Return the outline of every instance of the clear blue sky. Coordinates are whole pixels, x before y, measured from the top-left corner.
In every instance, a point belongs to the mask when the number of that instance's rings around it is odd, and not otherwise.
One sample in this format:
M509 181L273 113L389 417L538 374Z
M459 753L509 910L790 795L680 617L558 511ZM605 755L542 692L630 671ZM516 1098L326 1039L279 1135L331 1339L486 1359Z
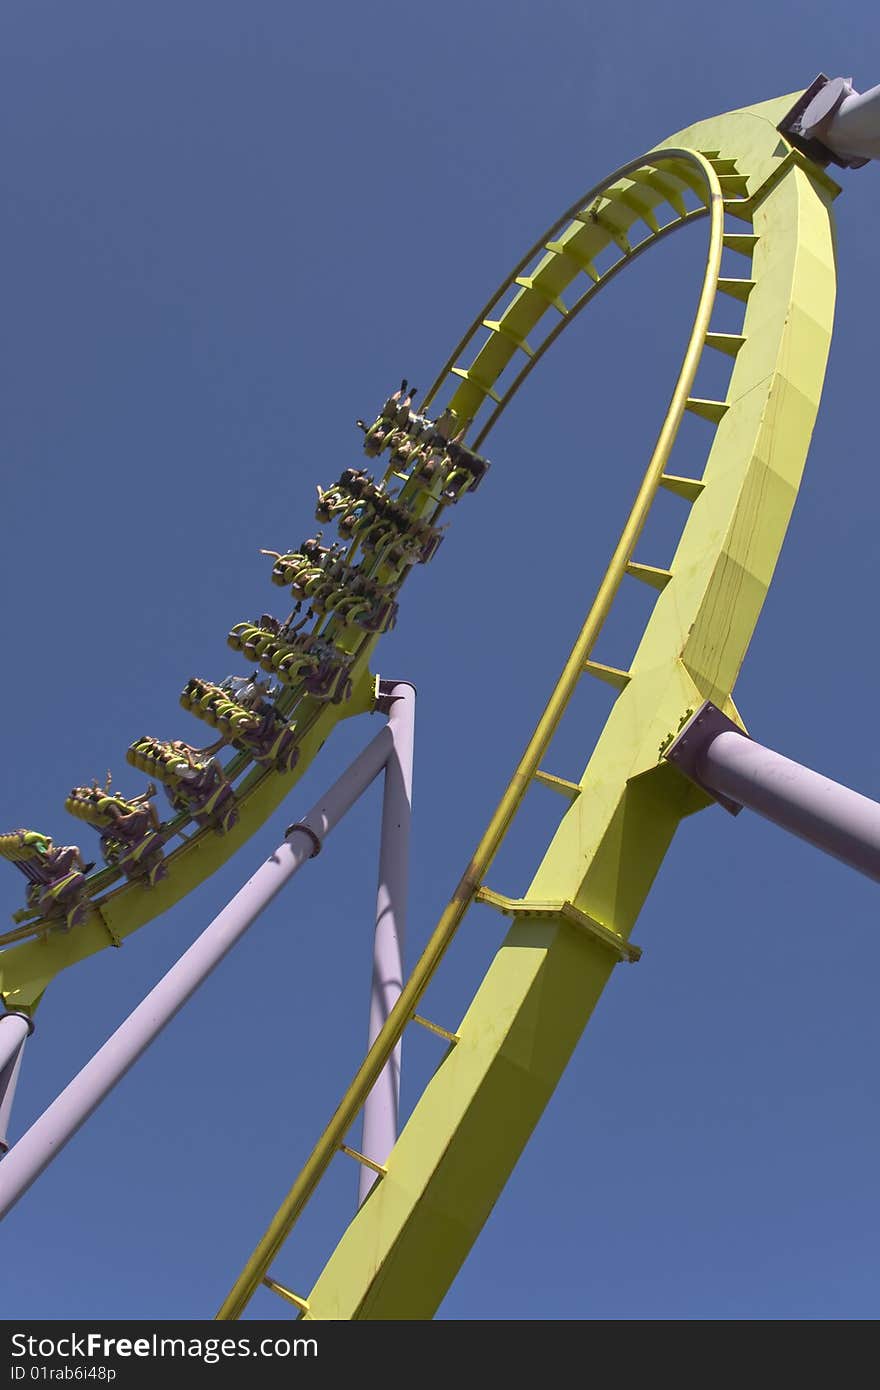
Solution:
M425 386L489 291L556 213L607 172L692 120L808 85L818 70L880 82L875 7L865 1L780 7L749 0L721 10L692 1L597 9L572 0L304 5L193 0L133 5L6 0L1 85L5 140L3 407L5 653L3 828L27 824L96 845L62 810L68 788L112 766L121 789L141 789L123 751L142 730L200 741L205 730L176 705L184 679L246 669L224 645L227 628L273 601L260 546L282 548L310 533L314 488L361 459L353 418L368 414L403 373ZM711 810L682 827L637 928L643 963L616 973L547 1113L442 1309L442 1318L863 1318L877 1315L879 937L874 886L757 820ZM261 922L6 1222L1 1273L5 1317L210 1317L322 1128L363 1051L377 830L375 796ZM479 493L459 506L441 554L406 586L398 629L380 648L379 670L417 682L419 695L411 944L420 947L468 857L566 653L650 448L692 312L705 228L694 227L644 259L570 332L492 439L493 471ZM735 696L755 737L877 797L876 373L878 169L841 175L838 321L823 407L789 540ZM368 719L339 731L286 807L228 868L171 914L57 981L41 1006L15 1109L16 1134L44 1107L378 725ZM293 1287L310 1288L353 1204L356 1173L343 1157L275 1269ZM502 935L502 920L475 911L429 998L430 1014L454 1026ZM501 891L519 892L533 867L539 812L529 813L492 879ZM597 706L567 726L551 770L578 777L602 723ZM438 1055L428 1036L408 1040L403 1098L409 1107ZM5 868L1 900L14 911L23 883ZM252 1314L287 1316L264 1291Z

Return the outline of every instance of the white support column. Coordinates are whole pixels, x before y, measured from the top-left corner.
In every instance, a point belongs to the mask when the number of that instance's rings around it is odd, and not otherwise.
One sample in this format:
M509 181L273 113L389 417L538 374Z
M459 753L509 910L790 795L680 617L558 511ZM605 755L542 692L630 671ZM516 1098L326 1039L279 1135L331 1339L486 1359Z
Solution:
M860 94L853 89L845 96L832 117L822 137L823 142L837 155L866 159L880 159L880 86L876 86L866 92Z
M34 1029L33 1021L25 1014L20 1012L11 1012L0 1016L0 1156L8 1150L7 1136L12 1106L21 1066L25 1042Z
M746 807L875 880L880 882L880 804L752 740L708 701L691 718L665 752L667 759L731 810Z
M380 690L380 708L387 708L394 744L385 769L368 1046L372 1046L402 990L407 907L414 742L415 688L407 683L384 683ZM400 1087L401 1043L399 1042L365 1102L361 1153L382 1166L397 1139ZM358 1203L363 1202L379 1175L363 1164L360 1169Z

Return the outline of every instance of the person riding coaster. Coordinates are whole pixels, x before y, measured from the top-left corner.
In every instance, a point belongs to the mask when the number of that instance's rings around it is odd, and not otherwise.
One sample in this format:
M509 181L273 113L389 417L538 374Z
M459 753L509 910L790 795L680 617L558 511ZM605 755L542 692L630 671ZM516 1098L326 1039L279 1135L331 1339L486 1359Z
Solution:
M305 691L317 699L337 704L345 701L350 697L352 689L350 670L354 658L352 654L341 652L331 644L319 638L315 642L315 653L319 659L319 665L304 678L303 683Z
M182 705L217 729L230 744L264 766L277 768L281 772L291 772L300 757L294 729L271 702L281 689L259 679L255 670L251 677L227 677L218 685L196 678L191 678L180 697Z
M262 554L272 557L275 561L272 573L272 581L282 587L290 586L293 597L299 600L310 600L314 592L329 580L343 577L351 570L343 557L343 548L338 541L330 547L323 547L314 540L306 540L298 551L283 554L269 550L261 550Z
M358 540L366 550L377 551L400 542L404 549L414 552L407 563L424 562L433 556L440 542L440 534L427 523L414 516L407 506L384 493L374 481L360 476L356 481L357 495L353 495L342 480L325 491L318 486L317 520L328 521L335 518L339 532L345 539Z
M447 441L458 423L457 415L448 406L435 421L426 415L413 412L411 408L416 390L409 391L405 379L398 391L386 401L374 423L369 426L361 419L356 420L356 426L364 432L363 447L368 456L374 457L380 454L386 447L391 449L393 458L395 450L402 449L402 441L405 437L428 444L441 444Z
M385 401L374 424L368 427L363 420L357 419L356 426L365 432L364 448L367 453L374 456L382 451L392 430L404 426L410 415L410 408L416 394L416 388L409 388L407 381L404 377L398 390Z
M101 831L100 846L106 864L121 870L130 881L141 881L151 887L168 873L164 861L164 839L157 810L150 802L157 792L152 782L145 791L130 800L110 791L112 778L109 771L103 788L94 778L91 787L74 787L64 805L68 811Z
M339 649L324 637L313 632L308 634L301 631L302 623L296 628L273 619L271 628L257 628L251 623L238 624L228 636L229 645L238 650L260 649L259 663L262 669L274 675L286 686L302 685L305 692L319 698L339 702L347 697L350 690L349 669L354 659L352 654Z
M359 541L365 552L371 553L376 561L392 565L399 563L411 564L425 563L433 557L442 540L442 533L423 521L409 518L403 523L400 508L397 514L384 510L377 515L359 517L353 529L353 537Z
M412 465L412 476L415 480L423 482L431 487L439 474L447 467L448 461L444 450L436 444L422 448L415 458L411 459Z
M397 623L398 604L393 598L394 589L390 586L379 586L364 577L363 585L359 584L357 576L349 585L340 587L330 594L320 611L336 615L345 622L354 624L370 632L379 633L389 630ZM313 599L314 606L318 607L317 601Z
M218 689L229 694L235 701L248 711L263 715L273 710L272 702L280 695L280 687L260 679L256 668L248 677L228 675L217 685Z
M490 466L487 460L466 447L463 443L464 428L450 441L435 432L430 442L392 443L391 462L400 461L402 465L410 468L412 478L432 485L439 473L444 472L440 496L444 502L456 502L465 491L475 491Z
M27 909L47 919L52 929L68 932L85 921L91 911L85 874L95 865L85 862L78 846L55 846L51 837L34 831L21 829L0 835L0 856L15 864L29 881L26 896Z
M408 418L413 401L417 392L417 388L410 388L404 377L399 388L385 402L380 411L377 422L385 422L389 424L402 426Z
M130 799L125 798L111 790L112 774L108 771L103 787L95 777L90 786L75 786L65 802L65 810L98 829L115 827L132 839L138 836L149 826L157 830L160 824L156 810L150 803L156 792L155 786L150 784L145 791Z
M206 756L207 750L196 749L182 741L162 741L146 735L132 743L126 754L127 762L162 782L172 807L179 812L187 812L200 826L212 828L223 834L236 824L238 816L233 789L225 776L222 766L213 758Z
M266 664L267 654L277 643L284 630L284 623L268 614L262 614L259 619L249 622L241 622L235 625L228 635L227 642L232 649L243 653L249 661L258 661L261 666L271 674L274 668Z
M284 684L292 684L297 675L317 666L318 660L310 651L312 637L300 632L309 615L296 626L285 624L264 613L258 623L238 623L230 632L227 639L228 645L234 650L239 650L251 660L257 660L262 669L271 675L279 675Z
M413 439L403 431L397 431L389 444L390 464L401 470L414 470L421 456L431 447L421 439Z
M193 677L187 683L180 696L180 702L183 707L221 732L225 739L257 730L265 717L260 705L263 701L243 699L232 694L229 688Z
M377 484L370 476L361 470L345 469L338 481L326 489L316 486L318 497L316 508L316 520L327 523L359 502L376 504L377 499L385 497L381 484Z
M361 567L349 565L333 548L317 546L321 557L316 565L306 547L314 546L314 542L304 542L300 551L287 554L264 550L260 553L275 557L272 580L282 585L290 584L293 597L309 603L313 612L319 614L332 613L369 631L380 632L387 630L396 623L397 605L394 601L395 586L381 585L364 573Z

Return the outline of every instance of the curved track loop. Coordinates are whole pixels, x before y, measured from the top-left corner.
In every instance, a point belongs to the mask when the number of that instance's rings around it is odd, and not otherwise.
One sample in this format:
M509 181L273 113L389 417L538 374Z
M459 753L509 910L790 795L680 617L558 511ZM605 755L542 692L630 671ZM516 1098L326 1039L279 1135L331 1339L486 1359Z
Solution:
M831 202L839 186L780 139L776 125L795 99L789 96L695 125L613 175L567 212L524 258L477 317L427 397L450 389L453 408L477 421L476 447L551 343L601 286L635 255L696 215L711 214L707 270L690 342L658 441L605 579L513 778L406 987L327 1128L217 1316L235 1318L263 1280L312 1318L423 1318L432 1316L475 1239L537 1122L617 960L637 958L628 936L679 822L707 801L660 757L665 741L697 704L708 697L738 718L730 696L778 558L801 476L820 396L832 327L835 286ZM273 1259L346 1136L470 906L477 899L513 917L513 925L387 1161L387 1170L347 1230L307 1299L299 1299L267 1277ZM535 780L557 785L566 795L559 826L522 901L488 888L484 878L522 799ZM565 783L541 771L540 761L574 689L585 673L606 680L620 692L579 783ZM649 583L658 595L638 648L625 670L601 666L589 657L618 590L628 578ZM635 547L659 485L680 496L689 511L674 557L635 557ZM668 468L669 456L684 410L703 416L715 432L702 478L680 478ZM729 355L733 368L724 398L708 401L692 395L700 355L705 345ZM710 320L716 289L743 303L743 323L738 333L713 333ZM742 255L745 275L720 275L722 247ZM621 252L616 264L599 273L593 263L608 246Z
M534 246L487 306L422 404L426 409L447 375L458 385L454 362L501 297L546 244L559 246L533 276L516 281L519 292L488 340L454 399L460 420L472 419L487 398L497 406L478 434L481 442L516 390L563 329L622 268L651 245L709 210L711 185L719 214L723 184L734 192L739 182L731 175L716 176L710 165L690 152L671 149L649 166L637 160L580 198ZM340 719L372 709L374 684L367 668L377 641L353 630L343 636L343 646L357 642L353 698L342 705L323 703L286 690L277 702L280 710L297 724L298 765L292 772L269 771L239 754L223 769L230 781L239 780L235 795L239 823L222 835L194 826L185 814L172 821L172 834L182 842L165 857L169 876L149 889L122 881L118 870L101 869L88 880L93 912L74 932L65 935L37 916L0 937L0 992L9 1006L33 1010L51 979L64 968L121 940L175 904L224 864L284 801ZM490 384L485 392L476 383L497 377L518 350L527 362L502 399ZM525 338L551 306L558 321L536 349ZM581 269L589 286L568 309L561 295ZM610 246L619 252L617 260L602 272L592 261ZM630 241L634 222L642 228L641 239Z

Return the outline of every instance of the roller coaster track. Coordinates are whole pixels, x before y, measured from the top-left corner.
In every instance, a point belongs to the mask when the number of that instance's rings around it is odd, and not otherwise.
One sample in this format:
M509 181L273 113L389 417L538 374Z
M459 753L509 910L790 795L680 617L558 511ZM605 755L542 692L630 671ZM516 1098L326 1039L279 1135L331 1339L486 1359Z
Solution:
M693 125L603 180L565 211L513 269L449 357L421 408L439 400L469 424L469 448L479 449L506 407L561 333L627 265L679 228L702 218L709 224L706 266L693 327L662 427L605 577L511 781L397 1003L309 1158L217 1316L237 1318L262 1282L310 1319L431 1317L479 1232L556 1084L616 962L638 959L630 934L678 823L709 800L661 757L665 744L702 700L711 700L742 725L731 695L778 558L798 488L822 389L833 319L835 280L831 204L839 186L781 137L776 127L796 98L786 97ZM510 917L510 929L456 1032L437 1028L449 1045L374 1185L307 1297L287 1289L271 1277L271 1263L347 1136L384 1065L417 1009L468 909L478 901ZM232 762L240 822L224 836L202 829L169 856L169 878L150 890L102 875L90 886L95 908L85 924L64 935L35 920L0 938L0 985L8 1004L31 1009L56 971L141 927L214 871L278 806L340 718L373 707L368 663L377 638L334 630L331 619L322 630L351 645L352 699L336 705L287 691L278 703L299 731L300 761L292 774ZM523 899L486 882L496 855L528 790L537 781L560 791L560 821ZM598 677L617 692L611 712L579 780L559 778L541 768L546 751L579 682ZM591 656L617 595L629 581L647 585L657 595L636 651L624 669L602 665ZM685 522L673 557L635 554L659 489L680 497ZM676 474L672 450L686 411L705 419L711 444L701 477ZM706 347L731 364L726 392L699 395L698 370ZM736 332L712 329L717 294L742 307ZM426 493L418 512L433 523L443 504Z

